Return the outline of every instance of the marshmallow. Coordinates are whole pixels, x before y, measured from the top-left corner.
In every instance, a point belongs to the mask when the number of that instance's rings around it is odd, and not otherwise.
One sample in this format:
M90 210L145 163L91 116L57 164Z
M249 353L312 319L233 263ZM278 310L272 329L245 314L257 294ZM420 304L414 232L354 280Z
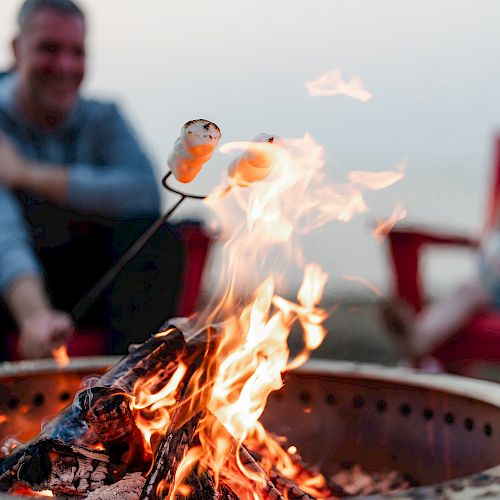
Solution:
M276 147L282 147L282 142L279 137L271 135L265 133L261 133L250 143L245 151L231 162L228 170L228 174L232 184L244 187L248 186L252 183L264 179L269 174L272 167Z
M187 183L193 180L199 173L203 164L207 162L213 154L221 137L220 129L213 123L202 119L198 119L187 122L182 128L181 135L176 141L174 145L174 149L167 162L170 169L179 182Z

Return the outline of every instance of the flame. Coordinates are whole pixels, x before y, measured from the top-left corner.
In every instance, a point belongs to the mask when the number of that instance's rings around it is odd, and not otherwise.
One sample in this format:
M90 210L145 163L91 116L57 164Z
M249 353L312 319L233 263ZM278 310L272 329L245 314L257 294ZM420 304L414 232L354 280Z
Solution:
M166 374L162 371L145 380L139 379L134 386L134 396L130 404L131 409L134 413L137 426L144 436L146 444L146 449L151 452L151 439L154 433L165 433L171 422L171 413L175 407L177 390L187 370L187 366L181 362L170 377L165 385L161 386ZM166 372L170 374L170 372L167 368Z
M70 359L67 350L67 346L63 345L58 348L51 351L54 359L56 362L60 367L64 367L68 365L70 361Z
M367 280L361 277L357 276L347 275L343 275L343 278L348 281L358 282L359 283L363 285L367 288L371 290L374 294L380 297L384 296L383 295L381 291L374 285Z
M305 86L308 91L310 96L333 96L342 94L361 101L365 102L369 100L373 97L373 94L366 90L360 77L354 76L347 82L343 79L340 71L335 69L325 73L315 80L306 82Z
M228 235L222 251L222 266L218 282L213 286L208 304L184 324L188 331L203 332L209 327L217 330L218 342L210 356L205 356L199 369L178 359L159 373L136 384L131 404L138 424L151 448L153 433L165 433L169 426L177 425L183 399L189 393L190 403L200 417L193 442L180 462L172 484L160 483L161 495L168 491L168 498L187 495L190 490L185 480L194 467L199 471L209 470L218 486L222 480L241 498L254 500L265 497L263 490L265 481L261 472L241 459L242 446L248 446L262 456L260 462L267 471L275 467L309 493L318 497L328 496L327 482L321 474L309 472L299 465L300 455L295 446L288 446L288 453L276 439L268 435L259 420L265 408L269 395L282 387L284 373L304 363L325 338L326 330L323 324L329 313L320 307L328 276L317 263L307 262L297 243L298 238L330 220L347 221L357 214L367 211L363 190L389 186L403 175L401 171L373 174L356 172L343 184L328 184L324 171L325 155L322 147L307 133L302 139L286 139L282 147L269 149L270 165L268 175L247 187L230 182L230 189L218 188L204 201L216 216L220 233ZM287 275L292 265L302 270L303 278L295 299L283 295ZM287 345L291 331L302 334L302 351L292 356ZM223 153L234 155L249 149L249 143L241 141L226 144L220 148ZM264 143L255 147L271 148Z
M393 213L388 219L384 220L378 222L376 227L374 230L374 235L380 240L384 238L390 231L398 221L403 219L406 217L407 213L406 209L400 204L397 204L394 209Z
M10 418L6 415L1 414L0 417L0 424L2 424L8 421L9 419Z
M406 162L404 161L397 164L394 171L371 172L367 171L352 171L346 176L352 183L360 185L372 190L378 190L386 188L401 180L405 176Z

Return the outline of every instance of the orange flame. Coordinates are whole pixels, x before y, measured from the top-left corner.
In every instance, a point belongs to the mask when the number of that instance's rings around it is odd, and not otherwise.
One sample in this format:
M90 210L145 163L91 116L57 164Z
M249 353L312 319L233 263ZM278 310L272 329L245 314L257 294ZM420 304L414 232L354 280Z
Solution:
M218 188L205 202L216 213L221 233L229 235L222 250L222 265L217 284L212 287L211 299L205 307L184 324L190 332L202 331L213 325L221 335L214 355L204 360L203 370L214 375L208 380L196 372L189 380L190 393L204 399L195 406L205 412L197 427L196 445L190 447L178 468L172 484L161 484L159 489L168 490L170 499L189 491L184 480L193 468L209 469L217 484L223 479L241 498L259 499L263 478L258 471L242 464L238 450L245 442L262 454L262 463L275 466L286 476L292 478L306 491L318 497L327 496L327 482L321 474L308 472L294 462L300 458L298 450L292 445L285 451L277 441L268 435L259 421L270 393L282 387L282 374L306 362L312 351L320 346L326 334L323 324L329 313L319 307L328 277L319 265L307 262L297 246L297 238L331 220L346 221L367 209L362 190L389 186L403 175L400 171L374 174L355 172L345 184L334 185L327 183L324 172L324 149L307 133L302 139L287 139L279 149L264 143L257 146L266 157L266 174L246 188L241 182L230 183L231 189ZM152 434L165 431L172 422L173 413L181 403L178 390L186 374L187 367L180 363L168 382L164 384L165 372L137 384L132 405L139 426L150 444ZM292 265L302 269L303 279L295 301L284 297L281 290ZM293 325L302 327L303 350L292 358L288 348L288 339ZM231 154L249 150L248 141L223 145L220 151Z
M397 204L394 209L393 213L388 219L384 220L378 222L376 227L374 230L374 234L378 240L382 240L390 231L398 221L403 219L406 217L407 213L406 209L400 204Z
M169 410L172 411L176 402L176 392L187 370L186 364L180 363L166 384L161 387L164 374L163 372L158 373L146 380L139 379L136 383L134 389L134 397L130 404L130 406L134 413L137 426L143 434L147 445L147 449L151 452L151 439L153 434L158 433L165 433L171 421Z
M346 176L350 181L354 183L365 187L372 190L377 190L386 188L401 180L405 174L406 162L402 161L396 165L395 171L372 172L364 171L352 171Z
M315 80L306 82L305 86L308 91L310 96L326 96L345 95L363 102L370 100L373 96L373 94L366 90L360 77L354 76L347 82L343 79L340 71L336 70L332 70L325 73Z
M70 363L70 359L67 350L67 346L63 345L58 348L53 350L52 351L52 355L56 362L60 367L64 367L68 365Z
M376 295L380 297L384 296L383 295L381 291L374 285L367 280L361 277L357 276L348 275L344 275L343 278L348 281L358 282L359 283L363 285L370 290Z

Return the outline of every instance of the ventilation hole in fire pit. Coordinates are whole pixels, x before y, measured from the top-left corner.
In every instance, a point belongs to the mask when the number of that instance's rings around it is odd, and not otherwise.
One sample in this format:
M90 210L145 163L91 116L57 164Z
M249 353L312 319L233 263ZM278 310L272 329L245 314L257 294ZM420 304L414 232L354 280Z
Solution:
M401 404L399 410L400 408L400 413L404 416L409 416L411 413L411 407L409 404L403 403L405 404Z
M43 405L45 401L45 396L41 393L36 393L33 398L33 404L38 407Z
M449 412L445 414L444 418L445 422L449 425L452 425L454 422L454 417L452 413Z
M326 397L326 402L331 405L335 405L336 403L336 399L335 395L330 393Z
M377 411L381 412L385 412L387 409L387 402L384 400L378 400L376 404Z
M353 399L353 406L355 409L359 409L363 407L364 403L364 400L362 396L358 395L356 395Z
M304 403L305 403L309 402L311 398L309 393L304 391L299 394L299 399Z
M490 423L486 423L484 426L484 434L489 437L490 436L492 435L493 431L492 427Z
M9 409L13 410L17 408L20 402L19 398L15 396L9 399L8 404Z
M426 420L430 420L433 418L434 414L433 410L426 408L423 412L423 418Z
M464 424L465 428L469 431L472 431L474 427L474 423L473 419L469 417L464 420Z
M64 402L69 400L71 396L71 394L67 391L65 391L61 393L59 397L60 401Z

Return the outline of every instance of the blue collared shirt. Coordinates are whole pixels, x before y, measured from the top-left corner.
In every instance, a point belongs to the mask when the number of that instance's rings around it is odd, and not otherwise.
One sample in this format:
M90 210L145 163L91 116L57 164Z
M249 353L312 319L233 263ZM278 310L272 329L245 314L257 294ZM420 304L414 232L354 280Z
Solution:
M117 219L126 219L158 216L160 202L158 189L152 166L139 144L134 134L114 104L79 98L67 120L57 128L48 130L37 127L26 118L15 105L14 92L17 74L11 73L0 78L0 132L8 136L23 155L45 163L39 168L50 168L51 164L65 165L69 167L68 198L59 207L81 215L94 215ZM43 271L33 248L32 232L37 223L38 208L43 205L52 205L41 197L30 193L15 193L0 185L0 293L3 294L12 282L22 275L42 275Z

